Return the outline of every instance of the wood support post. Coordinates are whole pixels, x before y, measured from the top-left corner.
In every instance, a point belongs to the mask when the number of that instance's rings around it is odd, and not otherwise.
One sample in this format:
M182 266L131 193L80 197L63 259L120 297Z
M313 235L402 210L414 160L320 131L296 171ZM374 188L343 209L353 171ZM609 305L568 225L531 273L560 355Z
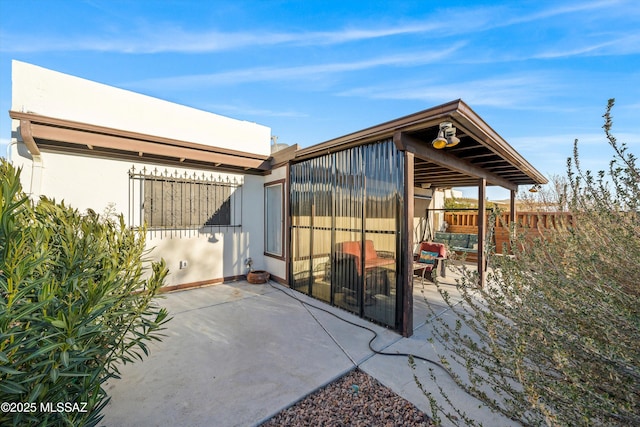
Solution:
M404 202L403 207L404 227L401 240L403 247L400 254L402 260L401 265L403 267L402 282L401 286L403 287L402 298L402 319L401 332L404 337L410 337L413 333L413 229L414 207L414 153L405 150L404 155L405 167L404 178Z
M516 210L516 201L517 189L515 190L511 190L510 193L510 208L508 225L510 230L515 230ZM515 236L510 233L510 238L512 241Z
M485 280L485 273L486 263L485 259L486 255L485 250L485 237L486 217L487 219L485 202L486 194L486 179L480 177L478 188L478 244L477 269L479 277L479 286L484 288Z

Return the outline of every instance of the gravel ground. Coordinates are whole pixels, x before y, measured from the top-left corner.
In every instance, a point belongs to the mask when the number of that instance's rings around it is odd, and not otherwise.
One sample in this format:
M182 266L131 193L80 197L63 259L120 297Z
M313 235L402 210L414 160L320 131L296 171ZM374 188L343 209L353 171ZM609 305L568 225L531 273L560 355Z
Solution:
M426 414L419 410L411 403L381 384L374 378L359 370L354 370L307 397L293 406L282 411L266 422L261 425L265 427L280 426L434 426Z

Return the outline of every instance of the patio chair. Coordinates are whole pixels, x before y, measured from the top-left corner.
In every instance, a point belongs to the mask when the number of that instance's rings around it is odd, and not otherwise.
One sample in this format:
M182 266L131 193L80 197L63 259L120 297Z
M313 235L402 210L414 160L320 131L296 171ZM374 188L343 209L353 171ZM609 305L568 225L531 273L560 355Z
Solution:
M333 273L334 282L340 287L345 294L345 300L348 304L360 306L358 289L363 273L365 277L364 286L365 305L373 303L372 295L380 293L386 295L390 292L386 269L395 266L395 259L383 256L375 250L373 240L366 240L364 249L364 273L362 269L362 247L360 241L353 241L341 242L337 244L336 255L334 260Z
M447 255L446 247L443 243L427 242L421 242L418 253L415 257L414 262L414 273L420 270L421 280L421 284L424 284L425 277L429 272L429 280L431 280L431 275L433 271L438 269L439 261L445 262ZM443 272L445 266L442 264Z

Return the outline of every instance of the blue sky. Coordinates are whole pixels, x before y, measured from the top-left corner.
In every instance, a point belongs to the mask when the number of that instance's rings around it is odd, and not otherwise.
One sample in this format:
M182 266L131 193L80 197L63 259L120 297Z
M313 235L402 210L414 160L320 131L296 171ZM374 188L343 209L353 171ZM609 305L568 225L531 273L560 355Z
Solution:
M0 0L0 143L7 144L10 136L11 59L16 59L80 77L271 127L279 142L307 146L461 97L541 173L562 175L575 138L580 140L583 166L595 170L606 169L610 157L601 128L607 98L616 98L613 132L637 154L640 150L640 4L637 0L521 1L241 1ZM506 193L492 190L491 198L502 198Z

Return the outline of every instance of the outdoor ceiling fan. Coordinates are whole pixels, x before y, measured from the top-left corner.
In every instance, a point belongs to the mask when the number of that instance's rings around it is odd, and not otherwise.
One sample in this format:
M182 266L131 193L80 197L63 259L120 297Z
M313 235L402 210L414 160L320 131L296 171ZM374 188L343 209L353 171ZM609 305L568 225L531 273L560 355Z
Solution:
M432 141L432 146L437 149L449 148L454 146L458 144L460 140L456 135L456 129L451 122L443 122L439 124L439 129L438 137Z

